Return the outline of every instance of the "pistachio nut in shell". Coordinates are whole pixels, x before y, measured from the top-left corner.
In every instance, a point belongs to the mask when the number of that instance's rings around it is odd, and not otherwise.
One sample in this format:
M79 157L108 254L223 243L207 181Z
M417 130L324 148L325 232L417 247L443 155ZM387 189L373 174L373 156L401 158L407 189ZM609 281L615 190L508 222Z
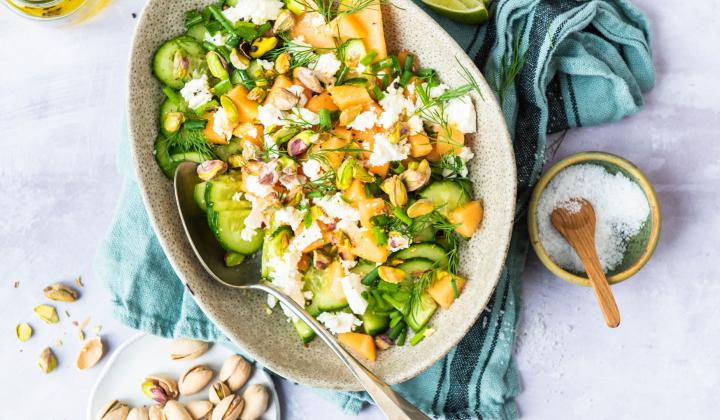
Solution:
M78 298L78 292L70 286L65 285L61 283L54 283L44 288L43 292L47 298L55 301L70 302L75 302Z
M252 365L240 355L231 355L224 363L220 372L219 379L227 384L231 391L235 392L245 384L249 378L252 372Z
M242 396L245 402L245 406L240 417L241 420L255 420L260 418L264 414L268 407L270 395L266 387L260 384L251 384L244 392Z
M49 347L46 347L41 353L38 362L39 367L43 373L47 374L53 371L57 365L57 361L55 355Z
M128 419L129 409L128 405L121 401L116 400L112 400L105 404L96 415L96 420L124 420Z
M210 420L211 415L214 407L214 404L209 401L205 400L194 400L196 401L191 401L185 404L185 407L194 420Z
M104 354L104 346L100 337L95 337L84 342L76 361L77 368L81 370L85 370L95 366L100 361Z
M16 335L18 339L19 340L23 342L24 342L30 339L33 333L32 327L29 324L25 323L21 323L16 326Z
M149 420L167 420L163 411L163 407L159 405L154 405L156 406L151 406L148 411L149 416Z
M141 385L141 389L144 394L155 401L161 404L165 403L178 397L178 391L176 382L169 378L158 376L148 376Z
M238 420L244 407L244 401L242 397L233 394L226 397L219 403L216 406L213 410L211 420Z
M402 207L407 203L408 199L407 190L402 180L397 176L393 176L388 178L381 184L380 188L387 194L392 205Z
M208 392L208 398L213 404L217 404L223 399L231 394L232 392L226 383L222 381L214 383L209 389Z
M189 360L197 358L209 350L209 343L203 341L185 338L180 338L173 341L170 346L170 360Z
M316 93L320 93L324 90L319 80L312 70L306 67L297 67L293 72L295 77L306 87L312 91Z
M208 181L223 173L227 171L228 165L224 161L220 160L207 160L198 165L196 170L199 178L204 181Z
M294 26L295 22L293 13L289 10L284 10L276 17L272 30L276 34L290 30Z
M214 375L214 373L211 369L204 365L198 365L190 368L182 374L178 381L178 388L181 395L191 395L200 392L210 381Z
M148 407L143 406L141 407L136 407L131 410L130 411L127 417L127 420L150 420Z
M164 405L163 412L167 420L194 420L183 405L177 401L171 400Z
M420 217L426 215L430 213L434 210L434 206L433 202L427 199L419 199L409 206L407 210L407 215L411 218L415 218Z
M54 324L59 322L59 318L56 309L51 305L43 304L34 308L34 311L40 319L49 324Z

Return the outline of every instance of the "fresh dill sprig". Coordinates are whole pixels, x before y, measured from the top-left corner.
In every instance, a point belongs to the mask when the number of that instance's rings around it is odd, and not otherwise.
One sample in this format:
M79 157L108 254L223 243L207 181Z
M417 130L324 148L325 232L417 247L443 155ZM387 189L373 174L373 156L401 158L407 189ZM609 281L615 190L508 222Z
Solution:
M326 23L329 23L340 16L345 16L354 14L366 9L386 4L393 4L388 0L349 0L345 1L337 0L313 0L315 1L300 0L301 4L305 7L306 12L316 12L323 16Z
M520 50L521 49L520 42L521 40L520 31L518 31L515 36L511 54L507 54L503 56L501 66L499 78L495 84L496 90L498 94L501 106L503 104L509 89L513 84L516 77L524 66L527 53L530 48L526 48L522 53Z
M462 158L454 153L446 153L441 156L440 160L436 163L431 164L431 168L433 169L433 173L436 173L444 178L466 178L461 173L466 169L466 165Z
M215 156L201 129L188 129L184 127L177 132L167 137L168 148L176 153L196 152L206 156Z
M316 48L290 39L286 34L283 33L278 35L278 36L282 42L281 46L272 50L267 55L270 59L274 60L282 53L287 52L292 58L290 69L293 69L299 67L306 67L311 63L317 60L319 56L318 52L327 52L335 50L335 48Z
M484 100L484 96L483 95L480 87L476 79L473 77L468 68L463 65L456 56L456 60L461 69L458 72L460 76L464 79L466 83L465 87L471 88L468 92L471 91L475 91L480 97L480 98Z
M326 195L335 193L337 189L335 182L336 175L334 170L330 170L315 180L309 181L303 186L307 192L307 196L314 196L321 197Z

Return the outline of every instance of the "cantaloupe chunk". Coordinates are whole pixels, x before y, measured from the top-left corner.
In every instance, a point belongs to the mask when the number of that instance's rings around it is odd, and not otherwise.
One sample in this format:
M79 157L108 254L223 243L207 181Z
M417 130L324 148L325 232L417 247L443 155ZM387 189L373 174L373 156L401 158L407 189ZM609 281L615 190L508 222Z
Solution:
M426 135L419 134L409 136L408 141L410 145L410 155L413 157L422 157L427 155L433 151L433 146L430 140Z
M464 145L465 139L465 135L452 124L450 126L449 124L450 134L449 138L445 132L440 128L437 140L434 145L434 149L427 155L427 159L432 162L436 162L440 160L441 156L452 151L458 155Z
M310 98L305 106L307 109L315 113L319 113L320 109L326 109L330 111L334 111L338 110L338 107L327 92L324 92L320 94Z
M291 30L291 34L293 39L300 37L314 48L336 48L334 37L336 34L332 29L331 25L326 25L316 26L316 19L323 19L318 12L309 12L303 14L297 18L295 24Z
M343 110L356 105L360 105L362 106L370 104L374 102L365 88L360 86L344 85L339 86L334 86L330 88L330 94L333 100L339 109Z
M372 361L376 361L376 349L374 340L372 336L360 333L349 332L347 333L342 333L338 334L338 341L349 350L366 359Z
M461 207L455 209L448 213L448 220L453 224L459 224L455 227L455 231L461 235L467 238L471 237L478 228L483 218L483 207L480 201L475 200L467 203Z
M385 201L381 198L373 198L369 199L358 201L358 208L360 215L361 224L365 227L371 227L371 218L375 216L387 213L386 205Z
M248 122L252 122L257 119L258 111L258 103L247 98L248 91L241 85L238 85L231 90L226 94L233 102L237 107L239 115L239 122L243 123Z
M382 14L380 2L378 1L353 14L339 16L336 20L338 31L342 39L358 38L362 39L368 51L373 50L377 51L377 59L383 58L387 56L387 51L384 33ZM339 8L341 10L351 6L353 2L341 2Z
M357 179L354 179L349 187L343 192L343 196L352 203L355 207L359 207L360 202L367 199L367 195L365 189L364 183Z
M243 140L249 141L258 147L263 148L264 144L263 139L263 126L259 124L246 123L242 123L233 129L233 135Z
M465 278L455 275L443 270L440 270L436 272L433 284L427 289L428 294L443 308L447 309L451 306L455 299L455 295L452 284L454 276L455 282L455 288L459 296L466 282Z
M376 239L374 233L370 230L364 230L351 239L353 245L351 251L354 255L372 262L381 263L385 262L389 254L387 246L381 246L376 243Z
M315 153L325 150L333 150L340 149L347 145L351 139L347 137L333 136L322 143L314 145L310 150ZM325 157L333 169L338 169L342 162L345 156L345 152L339 151L328 151L321 154ZM339 131L334 133L342 135Z
M273 101L273 97L279 94L280 89L286 89L294 85L293 80L288 77L284 75L279 75L275 80L266 97L263 103L267 104Z
M203 133L206 138L210 143L215 144L225 144L228 142L225 137L215 132L213 128L214 122L214 114L211 114L208 119L205 127Z

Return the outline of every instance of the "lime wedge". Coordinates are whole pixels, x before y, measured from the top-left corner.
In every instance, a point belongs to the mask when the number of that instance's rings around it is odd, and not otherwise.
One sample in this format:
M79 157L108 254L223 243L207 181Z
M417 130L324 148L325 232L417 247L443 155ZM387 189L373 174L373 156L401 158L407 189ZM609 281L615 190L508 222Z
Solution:
M431 8L441 14L453 20L464 23L476 24L484 22L488 20L489 14L484 0L421 0Z

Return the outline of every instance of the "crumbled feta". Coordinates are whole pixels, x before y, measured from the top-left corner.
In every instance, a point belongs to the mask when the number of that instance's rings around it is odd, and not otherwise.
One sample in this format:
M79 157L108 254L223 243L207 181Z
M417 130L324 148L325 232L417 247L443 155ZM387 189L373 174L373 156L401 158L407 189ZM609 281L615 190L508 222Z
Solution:
M273 308L275 307L277 303L277 299L273 296L268 294L267 297L267 306L272 309Z
M457 176L466 177L469 171L466 165L466 163L474 157L474 155L471 150L467 147L462 147L456 156L454 156L457 164L462 166L458 172L448 168L443 169L442 175L445 177L455 177Z
M294 108L291 113L287 115L286 120L281 123L283 124L287 123L304 124L315 125L319 124L319 115L313 112L306 108Z
M305 91L304 87L303 87L299 85L293 85L285 89L294 95L299 98L298 108L299 107L301 108L305 106L308 100L304 93Z
M357 265L357 261L353 259L352 260L348 260L341 258L339 261L340 263L343 268L345 274L348 275L350 274L350 270L356 266Z
M257 129L254 125L246 131L246 135L250 137L255 138L258 136L258 131Z
M467 147L462 147L459 152L458 155L462 160L465 164L466 163L474 157L474 153Z
M384 96L379 102L379 103L383 110L379 119L379 125L387 129L388 129L398 122L400 116L404 113L411 115L414 111L415 107L412 101L411 101L402 94L403 88L394 89L391 84Z
M324 324L325 326L331 333L336 334L350 332L354 326L359 326L363 323L352 314L344 312L330 313L332 312L324 312L317 316L317 320Z
M385 134L374 134L374 142L373 151L369 159L370 166L380 166L392 161L400 161L406 159L408 156L409 148L406 143L391 144Z
M257 229L261 228L265 220L263 213L267 206L265 202L251 195L247 196L252 205L250 213L246 217L244 221L244 228L241 233L241 238L246 241L251 241L256 233Z
M294 207L283 207L274 213L275 222L278 226L281 225L287 225L291 226L295 231L303 220L304 213L298 210Z
M210 35L207 31L204 36L204 41L211 43L217 46L223 46L225 43L225 37L221 34L223 33L219 32L215 33L215 35Z
M407 121L410 131L410 135L414 135L423 132L424 128L422 120L418 115L412 115Z
M231 199L232 201L237 202L241 201L243 196L244 195L240 192L236 192L232 195Z
M303 294L306 300L312 300L312 299L314 295L312 291L304 291Z
M363 298L362 294L367 288L361 283L361 279L359 275L352 273L340 279L342 289L349 306L353 313L360 315L363 315L367 308L368 302Z
M327 195L313 200L313 203L322 209L328 217L351 221L360 221L360 213L353 207L344 201L340 192L333 195Z
M346 233L350 238L354 238L358 236L362 231L366 230L366 228L361 228L358 221L354 221L347 219L342 219L336 224L336 228Z
M280 13L284 5L283 1L275 0L241 0L236 6L225 9L222 13L230 22L234 24L240 20L250 21L255 24L262 24L270 20L275 20Z
M469 96L465 96L465 97L452 99L448 101L445 107L445 112L449 123L454 124L462 133L467 134L476 132L476 122L477 120L475 108Z
M264 69L267 70L271 70L274 68L274 64L272 61L261 59L257 59L257 63Z
M411 242L410 238L395 231L389 232L388 239L389 251L392 252L400 251L400 250L408 248Z
M180 91L181 96L185 99L191 109L196 109L213 99L209 89L208 80L206 75L203 75L199 78L188 81Z
M428 93L430 97L435 98L441 95L446 92L449 88L448 86L443 83L441 83L438 85L430 88Z
M354 130L365 131L371 129L376 125L377 121L377 114L373 110L369 110L363 112L356 116L354 120L347 127Z
M312 181L319 179L326 172L325 168L321 164L321 163L314 159L310 159L302 162L302 168L304 175L308 177Z
M284 292L297 303L303 307L305 303L305 298L302 289L303 285L302 274L297 268L299 262L302 256L301 251L290 248L281 256L272 257L268 262L269 272L272 286ZM286 315L291 316L288 310L281 305Z
M232 137L233 133L232 127L229 120L226 110L221 106L214 114L212 130L217 134L222 137L227 141Z
M273 126L277 126L285 124L283 112L271 104L258 106L258 113L257 118L260 123L266 128Z
M316 76L322 81L326 83L334 83L334 77L342 65L335 54L330 52L330 53L321 54L316 61L313 69Z
M247 192L256 196L260 198L264 198L274 192L273 185L269 184L267 185L260 183L258 176L254 175L248 175L244 177L245 181L245 185Z
M295 236L291 242L291 247L300 251L304 250L315 242L323 238L323 234L319 227L317 223L313 223L310 227L306 228L301 232Z

